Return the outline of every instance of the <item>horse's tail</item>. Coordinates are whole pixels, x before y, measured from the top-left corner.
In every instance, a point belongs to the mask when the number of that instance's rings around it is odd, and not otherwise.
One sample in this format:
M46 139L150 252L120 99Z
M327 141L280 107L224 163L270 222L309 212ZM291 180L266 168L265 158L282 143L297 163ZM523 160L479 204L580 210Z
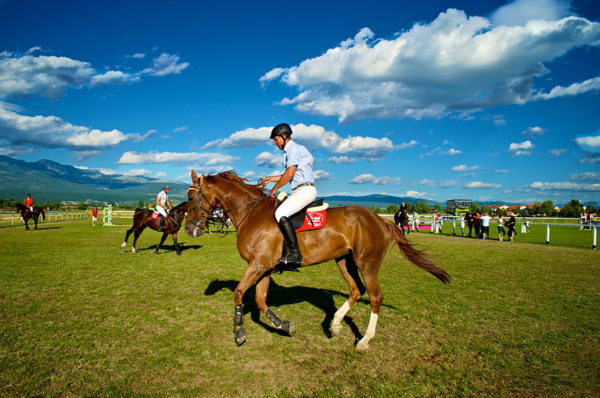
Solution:
M434 264L425 257L423 252L412 247L400 230L392 221L384 219L388 228L393 235L394 240L403 254L413 263L430 273L444 283L449 283L452 277L445 271Z

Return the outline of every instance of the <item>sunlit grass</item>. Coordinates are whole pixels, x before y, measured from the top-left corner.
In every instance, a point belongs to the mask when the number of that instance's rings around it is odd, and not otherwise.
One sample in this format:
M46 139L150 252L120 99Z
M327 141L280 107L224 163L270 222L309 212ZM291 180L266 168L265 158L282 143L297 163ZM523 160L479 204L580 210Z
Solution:
M292 338L275 333L254 306L252 289L245 299L247 343L238 348L232 340L233 290L247 266L235 249L235 236L205 235L194 240L180 233L184 256L179 257L167 247L158 257L152 254L161 234L148 230L139 238L137 255L120 247L126 227L94 227L83 221L43 225L39 231L25 232L22 227L0 229L0 396L110 396L135 395L162 396L439 396L596 396L600 394L598 291L600 255L594 250L521 243L525 234L512 244L427 234L410 234L410 240L453 276L453 283L447 286L403 259L395 248L390 250L379 274L384 300L377 332L367 353L356 353L353 344L358 334L366 331L370 310L366 296L349 311L341 335L330 339L325 331L334 311L347 299L348 289L334 262L273 276L268 303L279 316L294 322L299 332Z

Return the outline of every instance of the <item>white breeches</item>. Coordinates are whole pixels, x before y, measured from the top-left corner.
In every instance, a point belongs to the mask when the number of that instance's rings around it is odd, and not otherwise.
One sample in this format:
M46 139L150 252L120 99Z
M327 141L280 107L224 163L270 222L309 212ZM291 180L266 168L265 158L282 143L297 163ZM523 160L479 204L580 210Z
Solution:
M312 186L304 186L293 190L290 196L279 206L275 212L275 219L279 222L282 216L288 217L298 212L316 199L317 193L316 187Z
M166 209L163 207L158 205L157 204L156 209L163 217L166 217L167 215Z

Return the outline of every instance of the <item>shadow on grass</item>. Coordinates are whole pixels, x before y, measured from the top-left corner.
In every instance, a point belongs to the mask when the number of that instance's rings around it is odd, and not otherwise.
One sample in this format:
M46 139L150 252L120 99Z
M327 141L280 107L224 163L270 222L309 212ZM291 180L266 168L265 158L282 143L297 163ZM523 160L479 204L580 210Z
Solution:
M178 243L180 251L183 253L184 251L192 249L195 250L199 249L203 247L203 245L191 245L187 246L186 247L185 242L180 242ZM167 252L168 251L176 253L175 245L172 244L170 245L163 244L159 249L159 255L163 252ZM156 250L157 245L152 245L145 248L136 248L137 251L141 251Z
M41 227L41 226L36 229L35 228L30 226L29 230L25 230L24 228L25 231L46 230L51 230L60 229L63 227L55 227L57 226L51 227Z
M268 300L270 308L299 303L307 302L326 313L321 325L324 333L328 338L332 338L329 328L337 308L335 307L334 296L339 296L347 299L349 295L337 291L300 286L286 287L279 285L272 278L269 287L269 298ZM251 287L246 293L244 297L244 314L250 313L252 321L270 331L286 336L288 335L260 320L260 312L254 301L255 295L255 287ZM226 289L234 292L238 282L233 280L213 280L208 286L203 294L208 295L213 295L222 290ZM352 331L357 340L363 337L358 328L351 317L345 316L344 321ZM363 298L358 301L369 304L369 300ZM392 306L385 307L396 309Z

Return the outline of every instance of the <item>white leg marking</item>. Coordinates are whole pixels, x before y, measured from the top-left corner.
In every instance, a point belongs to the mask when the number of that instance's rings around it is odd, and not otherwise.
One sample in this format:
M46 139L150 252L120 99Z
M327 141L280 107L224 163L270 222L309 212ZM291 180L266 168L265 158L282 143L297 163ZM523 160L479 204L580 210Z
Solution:
M349 310L351 308L347 300L336 312L332 321L330 329L332 336L334 336L338 335L341 331L342 330L341 321Z
M126 246L126 242L123 242L120 247L121 249L125 247Z
M371 312L370 320L368 326L367 330L364 337L359 341L356 347L358 351L363 351L369 348L369 341L374 337L378 318L378 314Z
M136 250L133 246L132 248L132 253L135 254L136 252Z

